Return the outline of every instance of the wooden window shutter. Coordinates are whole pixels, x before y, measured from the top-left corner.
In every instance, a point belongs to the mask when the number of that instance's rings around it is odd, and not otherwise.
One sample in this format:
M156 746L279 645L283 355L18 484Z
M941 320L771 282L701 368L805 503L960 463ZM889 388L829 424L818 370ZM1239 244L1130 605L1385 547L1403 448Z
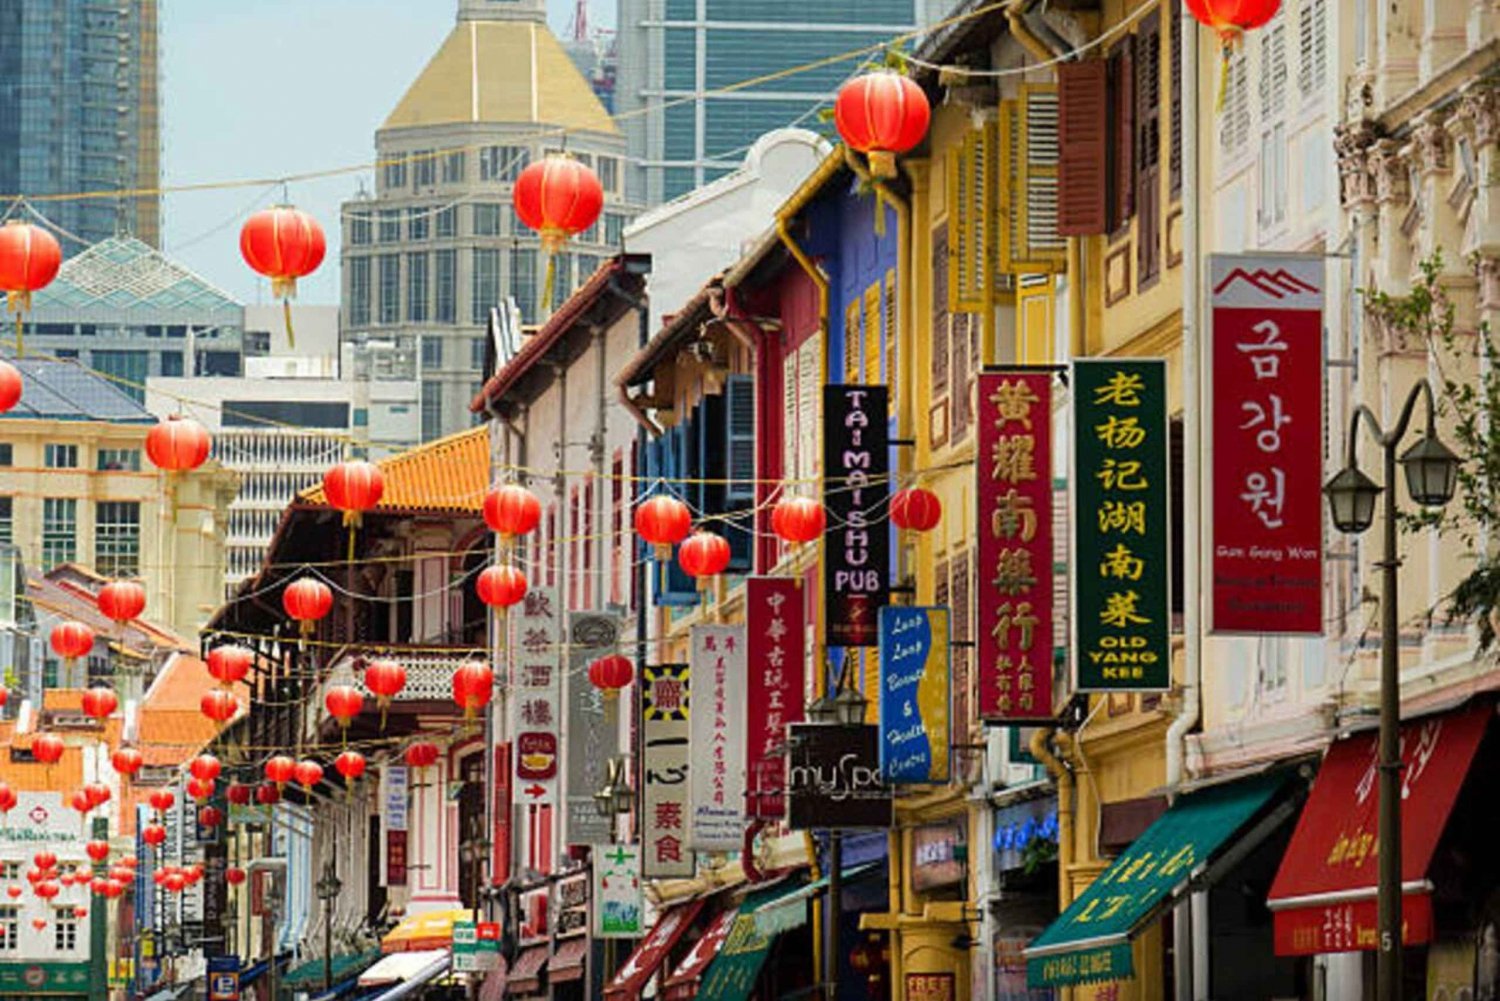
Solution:
M1161 59L1161 20L1159 11L1153 11L1140 21L1135 58L1136 80L1136 208L1137 220L1136 243L1138 286L1150 283L1159 274L1161 261L1160 207L1161 197Z
M753 376L737 373L727 377L724 395L727 411L725 425L726 433L725 446L727 457L726 500L731 506L754 502L756 475L755 395Z
M1101 59L1058 64L1058 125L1060 149L1058 176L1058 233L1067 236L1085 236L1105 233L1107 224L1108 98L1106 90L1107 64Z
M1171 70L1169 172L1169 194L1172 199L1180 198L1183 183L1182 118L1182 89L1183 85L1182 48L1182 4L1173 2L1168 4L1169 12L1169 42L1172 54ZM1191 36L1196 38L1196 32Z
M843 380L847 384L859 383L861 377L862 365L861 320L861 302L857 298L846 306L845 322Z
M1062 270L1066 246L1058 231L1059 195L1059 99L1056 85L1023 85L1018 100L1002 102L999 129L999 215L1006 223L1000 227L999 271L1009 275Z
M929 415L928 433L931 446L938 449L948 441L949 355L948 346L950 320L949 301L945 291L950 285L949 223L945 222L932 230L932 263L931 326L927 340L930 352Z
M882 313L881 306L881 283L877 281L866 288L863 298L864 320L863 355L863 381L867 384L877 384L881 382ZM894 403L894 394L891 399Z
M1022 364L1050 364L1053 360L1055 295L1052 277L1048 275L1022 275L1018 283L1016 298L1017 338L1016 360Z
M951 311L975 312L983 309L986 296L991 287L997 225L995 163L996 130L993 121L969 131L956 153L949 156L949 269L948 273L949 307Z
M950 347L952 359L950 406L951 442L956 444L964 440L968 433L970 424L970 388L975 358L974 345L980 325L979 317L969 314L954 314L950 319Z
M1107 163L1110 182L1107 188L1108 214L1108 232L1117 236L1134 214L1135 178L1135 35L1126 35L1111 50L1107 62L1107 92L1109 96L1109 142Z
M902 370L898 365L897 349L898 345L897 274L895 269L888 269L884 280L882 308L885 337L885 367L888 383ZM892 392L890 396L890 412L895 414L898 403L896 393Z

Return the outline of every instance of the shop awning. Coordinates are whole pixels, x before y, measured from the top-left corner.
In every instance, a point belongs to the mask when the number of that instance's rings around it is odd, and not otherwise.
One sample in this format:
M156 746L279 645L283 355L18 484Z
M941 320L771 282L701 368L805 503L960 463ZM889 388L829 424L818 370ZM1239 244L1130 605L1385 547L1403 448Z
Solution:
M688 1001L695 997L700 980L707 968L717 955L737 915L737 911L720 912L665 983L664 988L664 1001Z
M1330 747L1269 894L1268 905L1273 912L1277 955L1295 955L1375 949L1377 945L1378 809L1377 735L1371 731L1339 740ZM1405 940L1408 945L1429 942L1432 931L1431 884L1427 877L1433 855L1495 708L1486 703L1407 723L1401 729L1402 769L1401 844Z
M375 987L408 981L435 967L446 968L450 955L447 949L395 953L384 957L364 971L357 979L361 987Z
M339 983L335 983L329 991L319 993L313 996L311 1001L337 1001L358 988L358 976L353 976Z
M582 978L590 941L586 935L558 942L552 956L547 965L548 979L552 984L577 980Z
M698 898L665 911L607 986L604 995L605 1001L635 1001L643 987L655 973L671 950L690 926L706 902Z
M473 911L466 909L450 909L413 914L405 918L381 940L382 950L387 953L432 950L451 946L454 921L472 921Z
M541 991L541 975L549 960L549 950L546 944L530 946L518 955L516 962L507 979L505 988L507 996L514 996L535 993Z
M424 966L384 991L371 997L369 1001L400 1001L413 995L429 983L445 974L449 970L450 960L449 950L437 950L429 953L404 953L399 956L389 956L377 963L376 967L399 958L409 960L414 956L423 955L430 957L430 961ZM363 974L358 980L359 987L367 986Z
M478 1001L502 1001L505 996L509 970L503 955L498 966L487 973L479 988Z
M741 905L717 954L703 975L695 1001L746 1001L753 993L762 966L777 935L764 933L758 928L757 913L762 907L772 906L817 884L809 884L751 896Z
M381 958L381 950L375 949L364 952L339 954L334 956L331 965L332 982L336 984L355 976L369 968ZM321 988L325 975L324 960L320 957L300 964L286 972L281 985L293 989Z
M825 876L776 898L757 907L754 913L757 929L762 935L776 935L805 925L807 921L807 902L823 893L829 885L829 878ZM843 882L848 883L870 876L880 867L880 863L870 863L843 870Z
M1030 988L1066 986L1133 976L1130 938L1158 912L1160 907L1206 867L1212 857L1258 814L1285 782L1285 775L1272 775L1211 788L1182 797L1118 857L1025 951Z

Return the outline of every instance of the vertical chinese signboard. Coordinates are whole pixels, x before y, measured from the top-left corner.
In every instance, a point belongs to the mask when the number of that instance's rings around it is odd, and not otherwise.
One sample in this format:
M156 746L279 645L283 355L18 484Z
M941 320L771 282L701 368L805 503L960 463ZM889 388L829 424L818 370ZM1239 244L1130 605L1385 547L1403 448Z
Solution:
M567 720L564 783L566 810L565 844L586 845L609 840L613 832L612 818L600 816L593 795L608 783L608 761L618 754L618 735L612 718L607 717L603 692L588 681L588 663L615 650L619 636L620 624L618 617L590 612L574 612L569 614L566 689Z
M598 844L592 850L594 884L592 890L594 923L592 934L594 938L640 938L645 932L643 917L643 892L641 880L641 850L639 845L619 844Z
M644 665L640 685L642 768L642 810L643 874L648 878L691 876L695 873L693 856L686 843L689 790L689 670L687 664Z
M691 744L689 845L698 851L738 851L744 840L745 757L746 655L746 625L701 625L691 629L690 671L693 681L694 697L690 721Z
M824 502L829 526L825 535L825 642L832 647L873 647L878 645L877 611L888 603L889 573L889 536L884 513L889 493L888 389L884 386L840 384L824 386Z
M516 735L513 750L516 780L514 794L520 803L532 806L556 804L560 740L561 692L560 668L561 626L555 589L531 588L523 599L518 613L511 612L511 646L514 669L511 732Z
M888 606L880 610L879 763L884 780L893 783L943 783L949 779L949 747L951 742L950 707L951 686L949 653L950 615L947 607L908 607Z
M786 725L803 720L805 626L802 586L797 578L751 577L747 583L747 656L750 675L746 696L746 815L753 819L778 820L784 816L785 756Z
M1053 553L1052 372L1032 370L982 374L978 380L978 432L977 489L979 532L977 577L975 587L978 622L978 716L992 722L1044 721L1053 717Z
M1076 687L1081 691L1150 691L1170 688L1170 623L1168 465L1165 366L1164 360L1082 359L1074 361L1074 610Z
M1212 629L1221 632L1322 634L1322 432L1324 264L1320 257L1278 255L1262 257L1214 255L1209 259L1212 287L1212 517Z

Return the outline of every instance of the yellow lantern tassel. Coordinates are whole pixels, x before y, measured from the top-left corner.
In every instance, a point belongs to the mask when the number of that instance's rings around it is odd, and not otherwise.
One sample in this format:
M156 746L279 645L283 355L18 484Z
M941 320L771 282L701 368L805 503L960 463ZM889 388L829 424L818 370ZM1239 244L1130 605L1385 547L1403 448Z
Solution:
M547 254L547 259L542 299L542 310L544 315L550 316L552 309L553 297L555 288L556 268L556 255L549 250Z
M289 344L289 348L295 349L295 338L292 317L292 312L290 298L283 298L285 328Z

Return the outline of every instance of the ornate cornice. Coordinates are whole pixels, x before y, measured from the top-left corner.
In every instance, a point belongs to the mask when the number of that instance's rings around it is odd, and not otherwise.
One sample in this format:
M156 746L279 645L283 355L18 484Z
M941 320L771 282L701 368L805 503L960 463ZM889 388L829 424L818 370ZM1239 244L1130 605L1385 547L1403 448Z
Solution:
M1470 82L1463 90L1458 107L1454 114L1454 119L1464 122L1469 128L1477 148L1493 144L1500 140L1500 88L1493 79Z
M1338 159L1341 204L1347 209L1369 204L1375 200L1377 193L1371 162L1371 150L1378 137L1378 133L1372 122L1361 120L1336 127L1334 141L1334 148Z
M1370 167L1374 178L1377 200L1382 204L1404 204L1411 196L1406 151L1401 148L1395 140L1383 138L1373 142L1370 153Z
M1426 111L1414 121L1410 141L1407 148L1412 163L1423 177L1434 173L1445 172L1449 169L1452 138L1445 126L1445 116L1436 111Z

